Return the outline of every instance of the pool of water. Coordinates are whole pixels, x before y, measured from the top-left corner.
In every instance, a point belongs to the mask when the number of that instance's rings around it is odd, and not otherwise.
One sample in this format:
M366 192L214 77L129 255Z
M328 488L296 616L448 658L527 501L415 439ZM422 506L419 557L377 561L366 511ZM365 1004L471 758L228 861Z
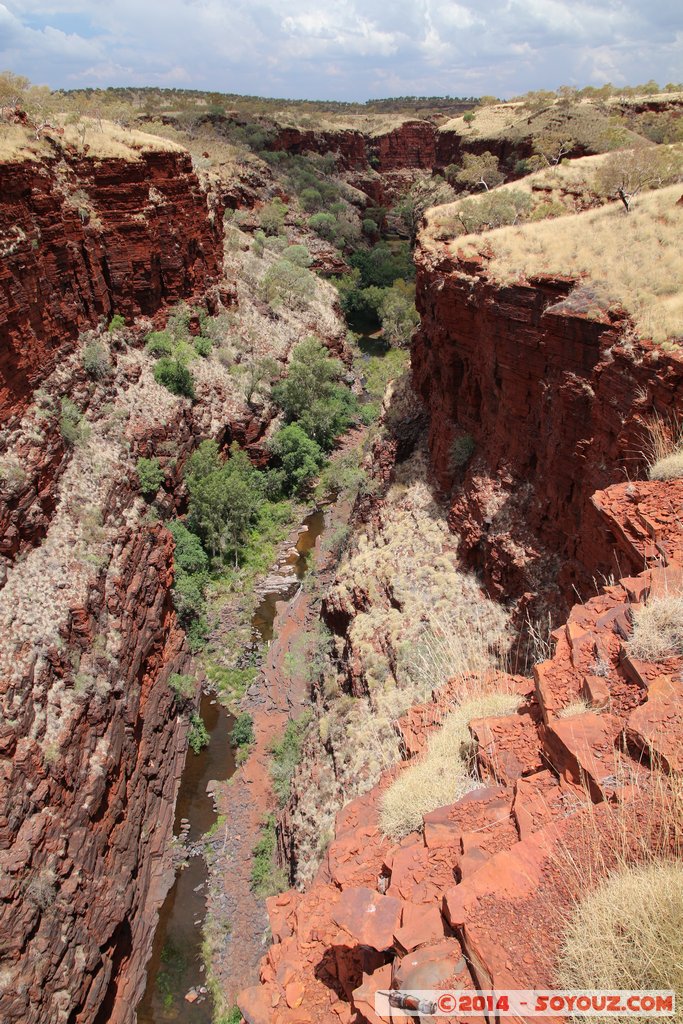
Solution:
M186 992L204 985L201 950L203 921L206 911L207 868L203 856L190 857L187 867L179 871L161 909L151 957L148 964L146 991L137 1011L137 1024L212 1024L213 1008L208 992L200 1001L190 1003L185 1000ZM176 807L174 834L180 834L184 820L189 821L188 842L192 844L200 839L216 822L213 802L206 792L210 780L228 780L235 771L234 752L228 739L235 720L212 694L203 694L200 709L211 742L198 755L188 749ZM289 561L294 576L300 581L306 571L308 556L325 527L324 511L316 510L307 516L302 525L306 528L299 536ZM298 588L296 584L286 589L267 594L256 609L252 621L254 632L266 643L271 640L278 604L292 598Z

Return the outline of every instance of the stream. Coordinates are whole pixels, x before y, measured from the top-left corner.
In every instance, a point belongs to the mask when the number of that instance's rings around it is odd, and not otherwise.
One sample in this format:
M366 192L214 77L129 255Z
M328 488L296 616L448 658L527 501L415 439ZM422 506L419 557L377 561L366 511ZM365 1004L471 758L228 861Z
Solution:
M148 963L146 991L137 1011L137 1024L212 1024L213 1010L210 994L202 994L194 1004L186 1001L185 996L190 989L200 989L204 984L202 957L202 927L206 911L207 868L203 855L189 857L188 867L179 871L160 911L151 957ZM217 821L207 786L211 780L222 781L229 779L235 772L234 752L228 739L235 719L219 702L214 693L203 693L200 708L211 742L198 755L188 750L177 799L174 832L178 836L184 828L191 848ZM305 518L295 547L278 565L274 579L280 574L282 581L280 587L265 594L253 615L252 624L256 639L267 645L272 640L274 623L281 603L292 599L306 570L309 554L326 527L323 510L315 510Z

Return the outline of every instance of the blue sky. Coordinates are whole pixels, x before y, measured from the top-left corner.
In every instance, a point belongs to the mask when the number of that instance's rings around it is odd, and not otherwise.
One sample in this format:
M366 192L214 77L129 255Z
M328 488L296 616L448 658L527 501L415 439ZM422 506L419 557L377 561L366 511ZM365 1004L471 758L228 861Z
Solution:
M34 83L60 87L123 85L159 85L298 98L362 99L396 95L513 95L527 90L567 85L633 84L653 78L662 84L683 79L683 16L680 0L349 0L143 0L62 0L0 0L0 66L28 76Z

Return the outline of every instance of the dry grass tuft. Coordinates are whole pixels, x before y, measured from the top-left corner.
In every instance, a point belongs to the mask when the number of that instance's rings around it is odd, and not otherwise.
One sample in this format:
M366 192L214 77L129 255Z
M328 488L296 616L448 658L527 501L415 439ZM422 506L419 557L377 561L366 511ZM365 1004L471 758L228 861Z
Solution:
M652 599L647 604L633 609L633 633L628 646L630 655L636 659L653 662L683 654L683 597L673 595Z
M431 739L425 756L417 763L403 771L387 791L383 799L380 814L380 826L385 835L396 841L422 826L424 815L435 809L455 802L480 784L470 769L472 739L468 727L470 720L513 713L520 703L519 695L492 692L478 695L466 700L447 716L440 728Z
M656 416L646 424L646 436L644 448L644 455L648 463L648 477L652 480L669 480L683 477L683 423L679 423L676 418L664 418L660 416Z
M683 450L676 452L657 461L650 469L648 475L651 480L670 480L683 478Z
M561 719L565 719L575 717L593 710L585 700L579 699L565 706L558 712L557 717Z
M659 990L674 990L679 998L683 988L683 864L662 862L649 864L626 866L609 877L577 906L566 930L559 979L560 986L568 989ZM683 1006L672 1019L683 1020Z

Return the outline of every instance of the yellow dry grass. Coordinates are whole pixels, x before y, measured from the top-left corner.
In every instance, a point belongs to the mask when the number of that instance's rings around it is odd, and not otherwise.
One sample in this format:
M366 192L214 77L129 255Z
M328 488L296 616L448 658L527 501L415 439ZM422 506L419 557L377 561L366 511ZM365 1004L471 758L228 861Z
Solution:
M514 141L538 137L549 131L559 131L590 151L599 152L612 148L614 127L607 112L597 104L588 99L567 105L556 99L537 109L522 100L484 106L474 109L474 119L468 122L463 116L451 119L441 127L441 131L484 140L495 140L506 139ZM641 137L622 125L620 129L621 143L627 145L630 139L633 145Z
M49 147L45 140L37 140L34 133L29 132L22 125L10 124L0 121L0 162L15 162L27 160L37 161L50 152Z
M291 127L305 130L335 132L346 131L357 131L367 135L377 137L391 132L407 121L422 120L418 115L392 114L349 114L342 116L327 116L323 113L305 113L295 108L280 110L273 116L279 127Z
M657 990L674 990L679 1002L683 1001L683 865L679 863L662 862L625 867L610 876L578 905L566 929L558 983L564 988L591 990L599 989L640 991ZM683 1021L683 1006L679 1006L672 1020Z
M620 306L631 316L641 336L660 342L683 335L683 254L680 243L683 232L683 205L679 204L681 185L677 184L640 196L628 216L620 204L612 204L596 210L552 220L500 228L481 235L461 236L454 244L468 256L488 250L493 253L487 265L491 276L502 285L536 276L563 276L586 280L607 290L615 307Z
M78 123L68 123L65 117L53 119L62 134L46 128L46 133L62 146L71 145L89 159L120 159L137 162L145 153L158 152L185 152L184 147L175 142L134 129L129 129L109 121L83 117ZM53 149L43 137L37 139L35 130L19 125L0 123L0 162L12 162L20 160L38 160L51 153Z
M676 417L664 417L656 416L646 424L646 432L644 448L644 454L648 464L648 477L652 480L669 480L683 478L683 422L679 422Z
M380 814L380 827L386 835L397 842L410 832L422 827L424 815L435 809L455 802L480 784L470 767L472 744L469 722L477 719L514 713L520 702L520 695L496 692L480 693L463 702L447 715L438 731L431 738L425 755L415 764L404 770L391 785L382 799Z
M646 604L635 608L633 612L633 633L628 645L630 655L636 659L655 662L683 654L683 597L672 594L652 599Z

